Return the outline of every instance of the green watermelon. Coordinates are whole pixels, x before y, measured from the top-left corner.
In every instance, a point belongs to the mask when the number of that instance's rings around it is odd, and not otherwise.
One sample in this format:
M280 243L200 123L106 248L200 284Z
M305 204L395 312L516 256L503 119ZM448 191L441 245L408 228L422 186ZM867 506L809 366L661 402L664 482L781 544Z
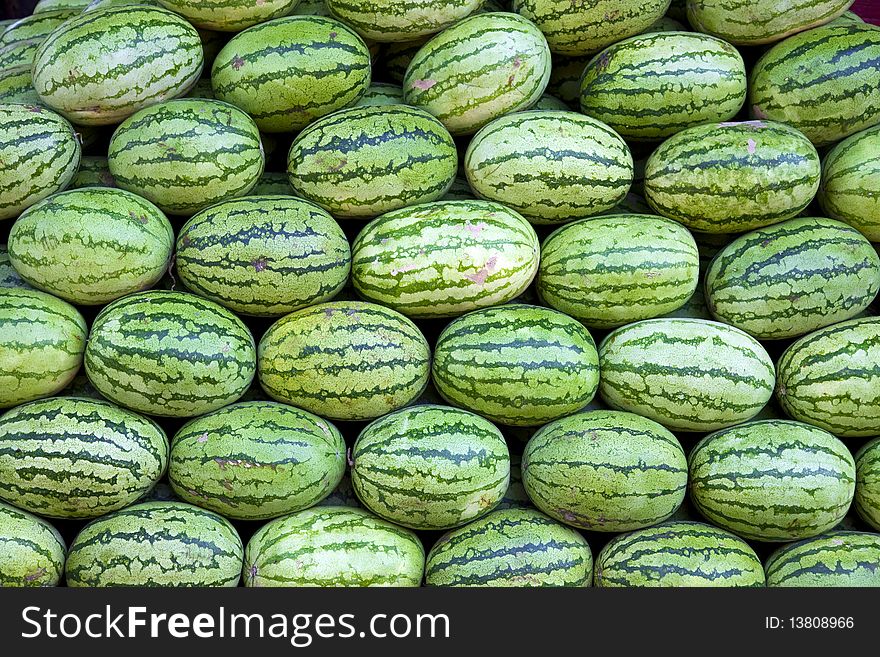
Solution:
M658 19L642 32L642 34L665 32L679 32L688 31L688 28L681 22L668 16L663 17Z
M836 25L848 25L854 23L861 25L868 28L875 29L876 27L874 24L866 23L859 15L852 11L845 11L843 14L825 24L829 26Z
M0 162L4 163L0 171L0 220L14 217L33 204L67 187L75 175L80 163L81 147L72 125L58 114L36 105L4 104L0 106Z
M0 72L4 72L12 68L20 66L32 67L37 50L50 33L68 20L78 14L79 10L63 9L39 12L39 13L19 19L0 32Z
M880 155L880 126L876 126L851 136L836 145L826 156L823 162L821 183L818 198L821 205L828 216L850 224L873 242L880 242Z
M390 307L409 316L419 318L455 316L479 308L509 302L523 292L531 282L538 267L539 243L535 231L525 219L514 211L498 203L471 200L429 203L393 211L377 218L360 231L353 244L352 282L356 291L365 298Z
M547 88L547 92L559 98L572 108L577 107L579 103L581 80L586 67L592 58L588 56L579 56L569 57L557 55L553 57L551 73Z
M298 131L319 117L354 103L364 94L370 83L371 59L367 46L355 32L336 20L317 16L290 16L254 26L234 36L218 55L213 66L211 77L216 98L236 105L252 116L261 130L269 133Z
M466 178L460 174L454 180L448 191L440 200L446 201L476 200L476 198Z
M847 321L821 329L801 338L787 348L779 360L776 396L784 411L794 419L816 425L841 437L866 437L880 435L880 317L867 317Z
M316 507L277 519L265 525L256 532L248 543L244 560L244 584L248 587L289 587L293 586L342 587L391 586L398 587L418 587L422 579L425 558L423 545L413 532L376 517L363 509L343 507Z
M298 0L258 0L254 2L246 0L159 0L167 8L183 16L194 25L200 28L222 31L237 32L256 24L287 15L298 4Z
M394 83L402 85L409 65L416 54L431 37L427 36L410 41L383 44L380 57L384 77Z
M8 248L6 244L0 244L0 288L20 288L29 289L31 286L21 278L17 271L11 266L8 252Z
M699 257L696 243L687 229L677 222L651 215L622 214L585 219L560 228L549 236L542 245L541 262L536 281L537 290L543 301L554 308L574 317L590 328L610 328L672 312L686 303L694 293L699 279Z
M298 511L313 505L329 494L339 482L346 467L345 444L339 431L331 424L308 412L272 402L249 402L229 406L192 420L181 428L173 438L169 466L169 480L175 492L183 500L222 514L228 518L247 520L271 518Z
M687 521L671 521L652 527L617 536L604 547L596 559L594 585L601 587L764 587L765 577L762 565L754 551L745 541L726 531L703 523Z
M352 0L325 0L331 14L356 30L364 37L382 42L404 42L442 31L475 11L483 4L483 0L393 0L377 3Z
M599 364L602 375L599 389L604 401L612 408L633 412L656 421L671 429L685 431L712 431L748 420L759 412L771 398L775 380L774 363L764 348L755 339L738 329L716 322L695 319L663 318L637 322L615 330L602 341L599 348Z
M168 444L164 431L154 422L104 401L91 399L61 397L34 401L17 407L0 416L0 498L33 513L56 518L93 518L129 505L138 499L158 481L168 464Z
M370 85L365 93L354 105L359 107L370 106L382 106L403 104L403 91L401 86L397 84L380 82L375 82Z
M856 471L856 488L854 500L854 506L859 516L875 530L880 531L880 437L866 443L855 455Z
M552 95L545 93L541 97L531 109L534 110L557 111L568 111L569 107L566 103Z
M574 319L554 310L523 304L511 304L475 311L453 321L443 331L437 341L432 369L433 381L440 394L448 401L500 423L518 426L536 426L580 410L594 397L599 380L598 359L594 341L587 329Z
M438 118L453 135L469 135L501 115L530 107L538 101L548 84L550 72L550 52L543 36L532 22L514 14L489 12L478 14L464 19L431 39L416 53L408 67L403 83L406 103L426 110Z
M510 481L506 492L496 509L521 509L534 508L534 505L528 495L523 482L522 471L521 467L522 457L519 453L510 452Z
M310 202L289 196L249 196L219 203L200 212L184 225L177 238L176 263L178 275L187 288L238 313L260 316L277 316L332 299L342 288L348 277L351 259L349 244L342 230L330 215Z
M325 0L300 0L289 14L294 15L331 16L330 11Z
M249 196L289 196L293 195L293 190L290 184L288 176L286 172L274 171L264 171L264 172L250 192Z
M787 125L765 121L749 121L700 125L679 132L660 145L648 159L645 172L645 190L647 201L656 212L682 223L692 230L713 233L743 232L789 219L800 213L814 197L820 182L820 161L816 150L802 133Z
M781 42L765 53L752 69L749 84L749 103L752 117L787 123L801 131L816 145L826 145L880 123L880 94L875 93L880 83L880 30L866 29L855 22L849 25L822 27L800 33Z
M39 0L36 4L33 10L34 14L63 9L82 10L88 5L91 0Z
M438 540L427 557L425 581L428 586L460 587L586 587L591 585L593 565L592 553L586 540L577 532L532 509L508 509L496 511L461 528L450 531Z
M66 554L66 546L61 536L55 528L44 520L0 501L0 587L48 587L57 586L63 573Z
M65 397L72 397L93 399L106 401L106 398L93 386L84 372L80 372L73 379L58 395Z
M159 0L91 0L83 10L83 12L89 12L110 7L126 5L148 5L150 6L161 7Z
M195 84L186 95L186 98L193 98L211 100L215 100L215 97L212 84L210 78L202 77ZM264 155L266 154L264 149Z
M845 516L853 497L855 486L855 464L848 448L830 433L811 425L785 420L764 420L747 423L710 434L694 447L689 456L690 490L691 499L700 513L713 523L748 539L764 541L790 541L812 537L832 528Z
M0 71L0 104L14 103L18 104L37 105L41 102L33 87L31 66L25 64Z
M94 320L85 356L85 369L93 385L110 400L140 412L169 417L189 417L213 411L237 400L249 386L255 374L256 358L254 340L246 326L231 312L212 302L188 293L168 291L151 291L122 298L105 307Z
M117 187L115 180L109 168L109 164L107 158L103 156L83 156L81 160L79 169L76 175L70 183L69 189L78 189L86 187L101 187L112 188Z
M670 517L681 504L686 494L688 475L687 458L677 438L658 423L631 413L616 411L590 411L563 418L545 425L529 440L523 456L522 467L523 482L530 497L538 508L557 520L582 529L605 532L622 532L651 526Z
M819 587L823 588L838 587L880 587L880 535L874 533L850 531L835 531L827 534L781 547L768 558L766 565L767 587Z
M78 124L89 125L115 124L146 106L184 95L200 76L203 65L203 52L199 35L189 23L179 16L161 8L142 5L125 5L86 13L71 19L49 36L40 46L35 55L33 85L44 103Z
M605 49L588 63L584 72L580 89L580 107L584 113L606 123L626 139L640 141L662 140L686 128L705 123L729 120L736 116L745 101L747 81L745 65L737 49L724 41L707 35L675 31L639 35L617 43Z
M501 433L488 421L469 412L444 406L427 404L414 406L391 413L369 424L361 433L351 451L352 482L358 497L367 508L389 521L415 529L436 530L453 528L483 516L499 504L509 484L510 462L508 448Z
M181 502L145 502L105 516L87 525L71 544L66 567L66 580L69 587L236 587L240 579L243 556L243 545L235 529L227 520L212 512Z
M103 304L130 293L151 287L158 282L167 269L173 251L173 230L167 218L149 201L123 190L96 187L63 192L44 200L26 210L14 224L9 236L9 255L12 264L23 278L33 286L79 305L96 305Z
M346 471L334 490L326 497L315 504L316 507L336 506L356 508L361 508L361 504L357 497L353 487L349 473Z
M445 194L456 174L458 161L455 143L441 123L425 111L404 105L352 107L320 119L299 133L288 152L287 169L295 193L320 205L339 218L366 218L406 206L436 200Z
M0 287L0 409L57 393L73 379L82 364L88 329L85 320L75 308L62 300L39 291L18 287Z

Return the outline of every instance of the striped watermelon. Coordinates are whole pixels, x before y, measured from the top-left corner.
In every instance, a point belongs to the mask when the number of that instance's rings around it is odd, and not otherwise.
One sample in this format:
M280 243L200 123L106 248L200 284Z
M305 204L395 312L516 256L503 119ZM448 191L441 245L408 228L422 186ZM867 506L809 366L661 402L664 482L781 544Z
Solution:
M258 530L248 543L244 560L244 584L248 587L289 587L293 586L342 587L391 586L400 587L418 587L422 579L425 558L423 545L414 533L383 520L362 509L343 507L316 507L272 521Z
M181 501L175 493L166 479L163 478L144 495L139 500L139 502L177 502Z
M253 520L276 517L312 506L330 493L339 482L346 467L345 444L341 434L333 425L307 412L272 402L249 402L229 406L191 421L182 427L173 438L169 466L169 481L181 500L204 507L234 519Z
M569 107L566 103L552 95L545 93L541 97L531 109L536 110L563 111L569 110Z
M735 233L766 226L795 216L802 211L813 198L818 188L821 174L819 156L805 136L790 126L767 121L751 121L701 125L679 132L657 148L647 161L645 173L645 190L647 201L658 213L680 222L694 230L713 233Z
M86 343L87 331L85 320L74 307L63 301L43 292L15 287L0 287L0 409L57 393L71 381L80 367Z
M563 227L551 234L542 245L541 262L536 281L537 290L543 301L554 308L574 317L590 328L610 328L668 313L682 306L694 293L699 279L699 257L696 244L689 231L680 224L664 218L651 215L623 214L585 219Z
M541 110L511 114L492 121L473 137L465 154L464 167L469 183L479 197L504 203L536 223L560 223L597 214L613 207L624 198L633 181L633 161L627 145L617 133L601 122L574 112Z
M215 97L212 84L210 78L202 77L197 81L186 95L186 98L194 98L210 100L215 100Z
M510 481L506 492L496 509L523 509L534 508L534 505L528 495L523 482L521 465L522 461L522 455L511 451L510 456Z
M508 448L501 433L487 420L466 411L438 405L417 405L397 411L372 422L360 434L351 451L352 482L359 499L368 509L388 520L407 527L429 530L449 529L467 523L488 513L501 501L509 484L510 462Z
M653 23L641 33L644 34L666 32L679 32L688 31L688 28L681 22L668 16L664 16Z
M26 64L0 71L0 104L15 103L19 104L36 105L40 103L40 99L33 87L31 67Z
M832 528L846 515L855 491L855 467L853 458L846 446L831 434L814 426L786 420L762 420L748 423L719 431L704 438L689 454L690 497L699 512L713 523L748 539L764 541L790 541L812 537Z
M63 9L67 9L82 10L89 4L90 0L39 0L36 4L33 10L34 14L42 13L48 11Z
M87 398L105 401L105 397L98 392L91 383L85 373L79 372L73 379L59 394L59 396L68 397Z
M81 155L81 147L71 124L59 115L36 105L2 104L0 108L0 162L4 163L0 171L0 220L16 216L26 208L54 193L61 191L71 182L78 169Z
M181 99L155 105L139 111L122 123L113 134L108 151L109 166L118 186L143 196L168 213L189 216L208 206L228 198L245 195L256 183L264 168L265 160L257 126L249 116L234 106L219 101L199 99Z
M249 196L219 203L200 212L184 225L177 238L176 263L177 273L187 288L238 313L260 316L277 316L332 299L342 288L348 277L351 259L349 244L342 230L330 215L312 203L289 196Z
M330 11L325 0L300 0L289 14L294 15L331 16Z
M365 298L390 307L409 316L419 318L455 316L479 308L508 302L523 292L531 282L538 267L539 243L535 231L522 216L500 204L483 201L460 200L425 204L399 210L380 216L361 230L353 244L352 282L357 293Z
M579 105L581 81L586 66L592 58L588 56L579 56L569 57L557 55L553 57L551 74L547 88L547 92L559 98L569 106L575 109Z
M381 82L375 82L370 85L365 93L354 105L359 107L370 106L377 106L398 105L404 103L402 87L397 84Z
M747 82L745 64L737 49L724 41L707 35L674 31L646 34L630 38L608 47L590 61L583 74L580 91L580 106L584 113L604 122L628 140L662 140L686 128L705 123L729 120L736 116L745 101Z
M542 427L528 442L522 460L523 483L529 496L538 508L557 520L582 529L605 532L623 532L650 526L667 519L681 505L686 493L688 477L687 458L677 438L658 423L631 413L616 411L589 411L557 420Z
M81 160L79 169L76 175L71 182L69 188L76 189L87 187L105 187L110 188L117 187L115 180L109 168L109 164L107 158L103 156L83 156Z
M880 154L880 126L875 126L845 139L833 148L826 156L823 162L821 182L818 199L824 211L831 217L848 223L874 242L880 242Z
M290 184L288 176L286 172L274 171L264 171L264 172L249 193L250 196L288 196L293 195L293 190Z
M876 25L870 23L866 23L860 16L853 11L845 11L843 14L825 24L829 26L844 25L849 25L854 23L862 25L863 27L872 28L876 28Z
M256 24L287 15L297 4L297 0L260 0L253 2L246 0L159 0L167 8L183 16L194 25L200 28L222 31L237 32Z
M853 22L851 25L821 27L798 34L779 43L762 56L752 70L749 83L749 105L753 117L787 123L801 131L816 145L826 145L880 123L880 95L875 92L880 84L880 30L867 29Z
M782 547L771 555L765 564L768 587L822 587L880 587L880 534L850 531L836 531L821 536Z
M427 36L410 41L384 44L381 53L382 72L387 79L398 84L402 84L405 78L406 72L413 58L431 37Z
M43 102L76 123L86 125L115 124L144 107L185 94L200 76L203 64L203 52L198 32L182 18L164 9L142 5L125 5L86 13L72 19L56 30L42 43L35 56L33 85Z
M408 41L441 31L472 13L483 5L483 0L392 0L378 3L362 2L355 0L327 0L326 4L331 14L356 30L364 37L382 42L399 42Z
M25 17L13 23L0 33L0 72L19 66L26 66L30 68L33 64L37 50L50 33L69 19L77 15L79 10L59 9L39 13Z
M735 45L757 45L775 42L788 36L826 23L842 14L853 4L853 0L812 0L795 3L781 3L776 0L700 0L687 3L687 17L694 29L717 36Z
M476 200L476 198L466 178L460 174L454 179L452 184L447 192L440 200L447 201Z
M426 110L438 118L453 135L470 135L495 118L507 113L528 108L537 102L546 88L550 73L550 52L543 36L533 23L515 14L490 12L477 14L462 20L433 38L418 51L409 65L403 84L406 103Z
M0 502L0 587L48 587L57 586L63 573L66 554L66 546L61 536L55 528L44 520L6 504Z
M355 32L336 20L317 16L289 16L251 27L233 37L217 56L213 66L211 77L216 98L236 105L252 116L261 130L270 133L299 131L317 118L356 102L370 85L371 57L366 45Z
M703 523L686 521L670 521L659 525L615 537L605 546L596 559L594 584L598 587L763 587L765 582L763 567L755 552L745 541L726 531Z
M71 544L66 567L66 580L69 587L235 587L240 579L243 556L243 545L234 527L219 515L188 504L176 502L148 502L132 506L94 521L86 526Z
M23 278L33 286L79 305L96 305L103 304L130 293L153 287L165 273L172 254L174 237L170 223L160 210L147 200L122 190L96 187L63 192L44 200L25 211L14 224L9 236L9 254L12 264Z
M13 268L10 262L7 245L0 243L0 288L20 288L29 289L31 286L21 278L17 271Z
M0 498L33 513L56 518L93 518L121 508L137 500L158 481L168 464L168 444L164 433L155 422L106 402L92 399L59 397L35 401L17 407L0 416Z
M420 395L428 380L430 365L430 347L419 329L403 315L378 305L354 301L341 301L316 305L285 316L270 327L260 341L258 353L260 383L273 399L294 405L327 418L346 420L362 420L375 418L408 404Z
M602 341L599 348L599 364L602 374L599 390L604 401L612 408L633 412L661 423L671 429L685 431L711 431L743 422L757 414L771 398L775 380L774 363L764 348L752 337L738 329L716 322L693 319L666 318L641 321L615 330Z
M586 540L577 532L558 523L539 512L531 509L509 509L496 511L461 528L449 532L439 539L428 555L424 580L428 586L463 587L586 587L591 585L593 566L592 553Z
M238 318L219 305L191 294L169 291L151 291L122 298L104 308L94 321L85 355L85 369L93 385L110 400L140 412L169 417L189 417L210 412L237 400L250 384L255 372L255 345L250 332Z
M315 504L315 506L325 507L330 506L336 506L356 508L361 508L361 504L357 497L353 487L349 473L346 471L335 489L326 497Z
M875 530L880 531L880 437L865 444L855 455L856 471L856 490L854 500L854 506L859 516Z
M835 220L820 218L797 218L751 232L733 241L716 256L706 274L705 291L710 310L715 318L739 328L760 339L775 339L793 337L856 316L867 308L880 290L880 257L869 242L856 229Z
M436 200L445 194L456 174L458 161L456 148L452 138L440 122L425 111L403 105L352 107L320 119L299 133L290 148L287 163L291 184L296 194L320 205L337 217L348 218L366 218L406 206Z
M818 330L796 341L784 352L778 363L777 399L786 413L795 419L821 427L841 437L880 436L880 317L868 317L851 320Z
M91 0L83 10L83 12L89 12L110 7L126 5L147 5L161 7L159 0Z

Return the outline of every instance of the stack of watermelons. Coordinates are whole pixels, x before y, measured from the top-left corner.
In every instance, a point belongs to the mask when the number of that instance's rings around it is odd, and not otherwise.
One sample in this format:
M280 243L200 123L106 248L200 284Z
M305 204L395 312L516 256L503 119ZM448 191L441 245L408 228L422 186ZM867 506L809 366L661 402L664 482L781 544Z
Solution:
M158 586L468 586L880 586L880 319L872 308L880 289L880 32L848 11L852 0L577 0L140 0L40 0L34 14L0 27L0 335L0 586Z

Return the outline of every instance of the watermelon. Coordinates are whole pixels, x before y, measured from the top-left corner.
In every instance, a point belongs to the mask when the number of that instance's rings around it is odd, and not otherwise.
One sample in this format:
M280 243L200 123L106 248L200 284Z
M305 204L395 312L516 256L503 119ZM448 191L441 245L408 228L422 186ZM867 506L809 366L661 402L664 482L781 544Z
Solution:
M289 14L294 15L331 16L330 11L325 0L300 0Z
M341 301L321 304L289 314L271 326L260 341L258 353L260 383L271 397L328 418L343 420L362 420L375 418L407 405L420 395L428 380L430 364L430 347L419 329L408 319L395 311L375 304L353 301Z
M77 189L87 187L103 187L112 188L117 187L115 180L109 168L109 164L107 158L102 156L85 156L81 158L79 170L69 185L69 189Z
M599 364L602 374L599 390L604 401L614 409L630 411L654 420L673 430L688 431L712 431L745 421L757 414L771 398L775 380L774 363L761 344L741 330L717 322L693 319L663 318L637 322L615 330L602 341L599 348Z
M836 25L847 25L855 23L867 28L875 29L876 25L870 23L866 23L860 16L853 11L845 11L843 14L825 24L829 26Z
M523 304L510 304L476 311L452 321L443 331L437 341L432 369L433 381L440 394L448 401L500 423L518 426L536 426L575 412L585 406L595 395L599 380L598 359L594 341L587 329L574 319L554 310Z
M17 271L11 266L7 245L0 243L0 288L20 288L29 289L31 286L21 278Z
M59 394L59 396L68 397L86 398L106 401L106 398L102 395L97 390L91 383L85 373L79 372L73 379Z
M349 473L346 471L334 490L326 497L315 504L315 506L336 506L356 508L362 508L354 490Z
M235 529L227 520L212 512L181 502L145 502L100 518L87 525L77 536L71 545L66 566L66 580L69 587L235 587L240 579L243 556L243 545Z
M851 136L836 145L826 156L823 162L822 175L818 199L824 211L831 217L850 224L873 242L880 242L880 154L880 126L876 126Z
M523 292L531 282L538 267L539 247L538 237L529 223L516 212L498 203L472 200L459 200L430 203L393 211L377 218L360 231L353 244L352 282L356 291L365 298L390 307L409 316L419 318L456 316L475 309L508 302Z
M351 475L355 492L365 507L387 520L410 528L428 530L450 529L481 517L499 504L509 484L510 461L508 448L501 433L487 420L466 411L438 405L418 405L391 413L371 423L361 432L351 451Z
M79 305L96 305L103 304L130 293L151 287L158 282L167 269L172 253L174 237L172 227L162 212L147 200L123 190L96 187L69 191L57 194L34 205L24 212L14 224L9 236L9 255L12 264L23 278L33 286Z
M39 291L17 287L0 287L0 409L57 393L69 383L80 368L86 344L87 330L85 320L75 308L62 300Z
M41 102L33 87L31 69L30 65L25 64L0 71L0 104L16 103L17 104L36 105Z
M286 172L274 171L264 171L250 192L249 196L288 196L293 195L293 190L290 184L288 176Z
M704 123L729 120L736 116L745 101L747 82L745 64L737 49L724 41L707 35L674 31L639 35L617 43L605 49L587 64L581 83L580 104L582 112L607 124L628 140L645 141L662 140L687 128Z
M363 509L343 507L317 507L280 518L265 525L256 532L248 543L244 560L244 584L248 587L289 587L293 586L342 587L391 586L398 587L418 587L422 579L425 558L423 545L413 532L376 517Z
M46 521L0 501L0 587L52 587L58 585L63 573L66 554L66 545L58 531Z
M749 104L752 117L787 123L801 131L816 145L826 145L880 123L880 96L876 92L880 82L880 30L866 29L855 22L849 25L822 27L800 33L781 42L764 54L752 70L749 82Z
M200 28L222 31L237 32L254 25L275 18L287 15L297 4L299 0L259 0L255 2L244 0L159 0L167 8L183 16L194 25Z
M672 312L686 303L694 293L699 279L699 257L696 243L688 230L676 222L652 215L622 214L585 219L560 228L549 236L542 245L541 262L536 281L537 291L545 303L579 320L590 328L611 328Z
M538 101L548 84L550 72L550 53L545 39L533 23L515 14L490 12L477 14L459 22L428 41L416 54L409 65L403 84L406 103L426 110L438 118L453 135L469 135L502 114L528 108Z
M623 532L650 526L669 518L681 504L686 494L688 478L687 458L677 438L658 423L631 413L616 411L590 411L559 419L544 426L529 440L523 456L522 467L523 482L529 496L540 510L559 521L583 529L605 532Z
M289 16L251 27L233 37L217 56L210 74L216 98L236 105L252 116L261 130L269 133L298 131L319 117L354 103L364 94L370 83L371 57L366 45L355 32L336 20L317 16Z
M705 291L710 310L715 318L739 328L762 340L793 337L854 317L866 309L880 291L880 258L870 243L855 229L838 221L822 218L797 218L751 232L733 241L715 257L706 275Z
M330 493L339 482L346 467L345 444L339 431L331 424L308 412L271 402L248 402L232 405L190 421L179 430L172 440L169 468L169 480L176 494L183 500L222 514L227 518L253 520L277 517L312 506Z
M552 95L545 93L541 97L531 109L536 110L563 111L568 111L569 107L566 103Z
M850 531L835 531L827 534L781 547L768 558L766 565L767 587L819 587L823 588L838 587L880 587L880 535L874 533Z
M591 585L593 565L592 553L586 540L577 532L532 509L509 509L496 511L461 528L450 531L439 539L428 554L424 579L428 586L463 587L585 587Z
M789 126L769 121L751 121L700 125L679 132L660 145L647 160L645 172L645 192L648 203L658 213L682 223L692 230L713 233L732 233L750 230L792 218L801 212L813 198L818 189L821 171L818 153L803 134Z
M168 446L166 436L156 423L105 401L91 399L59 397L40 400L21 405L0 416L0 498L30 512L53 518L93 518L129 505L138 499L158 481L168 464Z
M593 57L587 56L566 57L557 55L552 58L552 65L551 74L547 88L547 92L559 98L571 107L577 107L579 103L581 80L586 66Z
M633 161L627 145L617 133L601 122L574 112L541 110L511 114L494 120L479 131L470 142L464 158L464 168L471 187L479 197L504 203L536 223L560 223L597 214L613 207L624 198L633 180Z
M215 100L215 97L212 84L210 78L202 77L195 84L186 95L186 98L193 98L211 100Z
M856 490L854 500L854 506L859 516L875 530L880 531L880 437L866 443L855 455L856 471Z
M65 188L72 180L78 169L81 155L81 147L72 125L58 114L36 105L4 104L0 106L0 162L4 163L0 171L0 220L14 217L33 204Z
M405 78L406 72L413 58L431 37L427 36L410 41L382 44L381 59L383 73L387 79L397 84L402 84Z
M63 9L78 10L82 10L88 5L91 0L39 0L36 4L33 10L34 14Z
M51 32L79 13L79 10L59 9L39 13L25 17L13 23L0 33L0 72L4 72L14 67L23 66L31 67L34 62L35 55L39 47Z
M382 42L404 42L435 33L443 30L477 10L483 4L483 0L392 0L378 3L362 2L355 0L325 0L331 14L356 30L364 37Z
M295 193L320 205L339 218L366 218L406 206L436 200L445 194L456 174L458 161L455 143L441 123L425 111L403 105L353 107L320 119L298 134L289 151L287 169Z
M447 201L476 200L474 194L466 178L460 174L453 180L453 182L446 194L440 200Z
M604 547L596 559L594 585L601 587L764 587L765 577L762 565L754 551L745 541L726 531L700 522L684 521L670 521L656 526L617 536Z
M747 423L713 433L701 440L689 455L690 495L695 506L710 522L748 539L773 542L798 540L815 536L834 527L845 515L852 501L855 488L855 463L847 447L830 433L808 424L785 420L761 420Z
M189 417L213 411L237 400L249 386L255 374L256 357L253 337L240 319L221 306L192 294L169 291L151 291L122 298L105 307L94 320L85 356L85 369L93 385L110 400L140 412L169 417Z
M523 481L521 465L522 459L522 455L511 451L510 456L510 479L507 491L496 509L520 509L535 508L526 491Z
M158 482L143 496L139 500L139 502L177 502L181 501L171 487L167 480L163 479Z
M260 316L278 316L333 298L342 288L348 277L351 259L349 244L342 230L330 215L312 203L289 196L249 196L219 203L200 212L184 225L177 238L176 263L178 275L187 288L238 313Z
M816 425L843 438L880 436L880 317L867 317L846 321L821 329L801 338L788 347L779 360L776 396L784 411L794 419Z
M33 84L43 102L76 123L84 125L102 125L115 124L146 106L184 95L200 76L203 65L203 52L199 35L189 23L179 16L161 8L142 5L124 5L86 13L71 19L51 34L41 45L35 55Z
M110 7L126 5L147 5L161 7L159 0L91 0L83 10L83 12L89 12Z
M688 28L681 22L668 16L663 17L658 19L642 32L642 34L665 32L677 32L688 31Z
M355 106L383 106L404 104L402 87L397 84L381 82L375 82L370 85L365 93L355 104Z
M795 3L781 3L776 0L700 0L687 3L687 18L695 30L715 35L735 45L757 45L775 42L788 36L826 23L842 14L853 4L853 0L813 0Z

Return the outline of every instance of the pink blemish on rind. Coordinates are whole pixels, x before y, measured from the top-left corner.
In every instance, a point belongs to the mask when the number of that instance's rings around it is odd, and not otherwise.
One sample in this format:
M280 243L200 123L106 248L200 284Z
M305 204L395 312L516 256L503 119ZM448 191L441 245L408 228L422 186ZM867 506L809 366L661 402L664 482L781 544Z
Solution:
M412 82L411 86L417 89L422 90L428 90L437 84L437 80L416 80Z
M748 150L749 154L754 154L756 150L756 143L753 139L749 139L747 143L748 145Z
M417 269L418 265L414 263L409 263L411 264L401 266L400 268L395 268L390 271L390 273L393 277L399 273L405 273Z
M245 63L244 59L238 56L236 56L232 61L231 65L234 70L238 70L242 68Z
M463 228L468 231L475 236L479 236L482 230L488 227L484 222L481 222L477 224L473 224L467 223Z
M260 258L252 262L252 264L256 272L260 272L267 268L268 263L265 258Z
M488 277L494 270L497 264L497 256L492 256L482 268L475 274L466 274L465 277L478 285L483 285L486 281Z
M197 440L197 442L202 443L203 443L207 442L209 437L207 432L204 432Z
M761 108L757 105L753 105L752 110L754 116L758 119L764 119L768 118Z

